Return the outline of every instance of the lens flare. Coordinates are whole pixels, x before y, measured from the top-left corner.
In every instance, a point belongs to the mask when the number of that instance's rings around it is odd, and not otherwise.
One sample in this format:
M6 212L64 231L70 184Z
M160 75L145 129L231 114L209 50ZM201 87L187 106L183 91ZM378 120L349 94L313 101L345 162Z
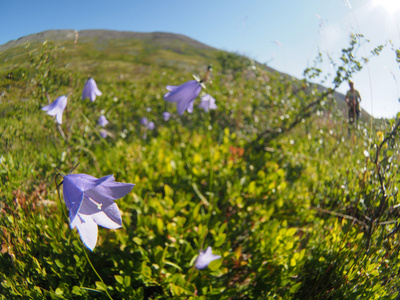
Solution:
M398 0L374 0L373 3L374 5L383 7L388 13L392 14L398 12L400 9L400 1Z

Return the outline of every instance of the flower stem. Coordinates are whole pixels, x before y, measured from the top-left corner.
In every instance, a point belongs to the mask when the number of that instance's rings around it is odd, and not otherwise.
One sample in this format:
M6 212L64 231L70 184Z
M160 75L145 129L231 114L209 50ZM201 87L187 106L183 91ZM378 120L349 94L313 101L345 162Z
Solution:
M60 205L60 210L62 211L62 215L68 220L68 217L63 206L62 201L60 195L60 190L59 192L60 186L61 186L63 182L62 182L59 184L57 184L57 178L60 177L58 176L63 177L60 172L56 169L58 173L56 175L54 178L54 180L57 192ZM60 220L60 226L64 225L63 224L62 217L61 215Z
M210 164L210 169L209 188L209 203L211 204L209 208L210 212L209 210L210 215L214 205L214 199L212 191L213 183L213 163L214 161L213 156L213 152L211 140L211 132L210 128L211 118L210 114L208 114L207 119L207 138L209 146Z
M84 247L83 245L82 250L84 253L86 258L92 269L103 284L106 288L105 291L108 297L112 300L114 300L113 299L107 290L107 287L102 278L97 271L93 265L85 249L85 245ZM54 179L58 196L58 197L60 201L61 209L63 212L63 214L66 218L68 221L68 217L63 207L60 195L59 189L62 183L62 181L58 186L57 184L57 180L58 176L63 176L59 173L57 173ZM61 221L61 226L63 223L61 219ZM77 164L76 166L73 168L76 168ZM74 234L76 234L74 230ZM59 218L62 219L62 218L63 217Z
M113 299L109 293L108 292L107 287L102 278L97 271L93 265L88 255L87 256L87 252L83 246L83 251L87 260L92 268L92 269L103 284L106 288L105 291L107 295L109 298L109 299L113 300Z
M187 287L191 280L195 267L194 265L193 268L192 266L189 272L191 273L189 273L189 277L186 282L185 285L185 287Z

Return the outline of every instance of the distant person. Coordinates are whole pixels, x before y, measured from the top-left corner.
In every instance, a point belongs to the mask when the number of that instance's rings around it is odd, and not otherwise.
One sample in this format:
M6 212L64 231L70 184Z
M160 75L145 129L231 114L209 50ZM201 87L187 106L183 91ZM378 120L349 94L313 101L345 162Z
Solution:
M360 107L359 103L361 102L361 98L359 93L358 91L354 89L354 83L351 81L349 81L349 85L350 89L346 94L345 100L348 106L349 111L348 114L349 118L349 122L350 124L354 122L355 119L357 121L360 115Z

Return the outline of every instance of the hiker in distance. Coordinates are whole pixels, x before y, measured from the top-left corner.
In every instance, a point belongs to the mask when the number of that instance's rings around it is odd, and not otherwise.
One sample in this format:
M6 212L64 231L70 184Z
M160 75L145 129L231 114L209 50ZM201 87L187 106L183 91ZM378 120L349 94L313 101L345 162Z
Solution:
M350 89L346 94L345 100L348 106L348 110L349 123L352 124L353 122L358 120L360 115L360 107L359 103L361 102L361 98L359 93L358 91L354 89L354 83L351 81L349 81L349 85Z

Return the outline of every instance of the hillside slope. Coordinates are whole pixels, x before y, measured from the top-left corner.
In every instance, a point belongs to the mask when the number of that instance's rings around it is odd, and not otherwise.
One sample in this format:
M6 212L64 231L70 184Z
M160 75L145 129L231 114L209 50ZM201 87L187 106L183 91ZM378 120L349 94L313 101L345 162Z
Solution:
M398 192L400 177L398 172L400 121L350 124L325 89L272 70L247 58L215 49L202 49L173 37L152 39L110 38L95 34L86 38L42 42L31 40L29 46L23 43L1 52L2 66L0 74L0 295L5 299L237 299L396 299L400 283L399 212ZM88 75L92 75L100 92L95 99L84 98ZM205 79L206 68L212 62L214 69L204 85L191 81L193 72ZM343 83L353 70L351 62L337 66L347 72L338 81ZM176 98L165 101L167 91ZM354 47L347 54L352 58ZM186 109L178 112L179 104Z
M42 43L47 40L50 41L75 41L78 35L78 40L86 41L87 39L96 38L103 40L134 39L139 40L151 40L158 44L170 44L171 42L182 42L196 48L209 50L216 49L209 46L183 35L163 32L154 32L150 33L140 32L118 31L110 30L82 30L78 31L74 30L49 30L25 36L8 42L0 46L0 53L8 49L23 45L28 42L33 42Z
M3 71L11 71L17 65L26 63L26 45L33 49L45 41L52 41L64 51L59 57L59 65L77 69L102 80L129 81L138 81L144 73L148 74L152 65L156 64L161 67L173 68L178 71L197 73L204 69L206 65L211 64L218 65L217 57L221 51L183 35L160 32L149 33L105 30L50 30L22 37L0 46L0 59L3 63ZM335 91L334 96L338 103L338 107L345 116L347 108L344 102L344 95ZM264 65L257 64L269 73L275 73L284 76L292 77ZM363 111L362 116L363 120L370 119L369 113ZM324 90L324 86L316 85L319 90Z

